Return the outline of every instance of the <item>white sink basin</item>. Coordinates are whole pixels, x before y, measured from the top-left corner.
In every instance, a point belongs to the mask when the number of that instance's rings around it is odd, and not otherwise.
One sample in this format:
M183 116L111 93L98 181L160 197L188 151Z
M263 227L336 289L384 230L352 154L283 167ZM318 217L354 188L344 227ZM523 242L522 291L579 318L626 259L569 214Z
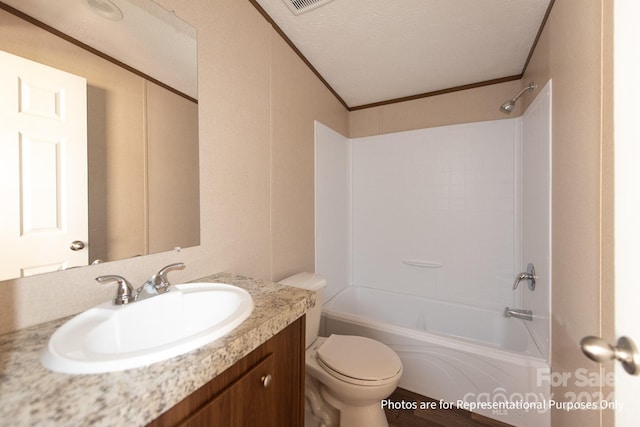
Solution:
M102 304L76 316L60 327L51 337L41 356L42 365L55 372L78 374L112 372L149 365L190 351L223 337L243 322L253 310L253 300L245 290L231 285L215 283L190 283L172 286L167 293L122 306L115 306L110 302Z

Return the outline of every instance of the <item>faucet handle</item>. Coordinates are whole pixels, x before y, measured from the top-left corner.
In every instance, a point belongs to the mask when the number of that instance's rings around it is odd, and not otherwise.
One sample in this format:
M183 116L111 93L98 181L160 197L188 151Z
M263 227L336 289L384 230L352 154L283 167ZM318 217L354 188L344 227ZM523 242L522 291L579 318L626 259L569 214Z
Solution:
M524 280L528 280L528 286L531 291L535 290L536 280L537 277L533 263L529 263L527 267L527 271L519 274L516 278L513 285L513 290L516 290L520 281Z
M185 263L173 263L162 268L156 275L158 284L157 282L156 288L160 294L161 293L166 292L171 284L169 281L167 276L170 271L181 270L185 268Z
M116 282L118 285L117 295L114 299L114 305L124 305L130 302L134 302L136 298L133 294L134 290L133 286L124 278L122 276L114 275L105 275L94 278L98 283L107 283Z

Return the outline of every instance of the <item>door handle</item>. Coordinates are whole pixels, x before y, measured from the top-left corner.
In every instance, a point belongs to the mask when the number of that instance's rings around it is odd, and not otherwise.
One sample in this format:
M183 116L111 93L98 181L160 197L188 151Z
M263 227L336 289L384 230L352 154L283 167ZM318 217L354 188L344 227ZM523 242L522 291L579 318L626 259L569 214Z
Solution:
M78 240L71 242L70 249L73 251L79 251L84 249L85 247L85 246L84 242Z
M640 374L640 355L634 342L630 338L624 337L619 338L615 347L611 345L601 338L592 336L587 336L582 339L580 343L583 353L592 360L601 363L614 359L621 362L626 372L632 375L636 375Z

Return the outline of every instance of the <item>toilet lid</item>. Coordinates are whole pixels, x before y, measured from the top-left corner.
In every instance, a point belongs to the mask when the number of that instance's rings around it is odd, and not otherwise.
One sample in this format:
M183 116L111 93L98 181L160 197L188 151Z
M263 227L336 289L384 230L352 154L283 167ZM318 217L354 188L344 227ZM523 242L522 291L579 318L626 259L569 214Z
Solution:
M325 366L342 375L356 379L370 381L386 380L395 376L401 371L401 362L397 354L389 347L379 342L365 337L340 335L332 335L317 349L317 357Z

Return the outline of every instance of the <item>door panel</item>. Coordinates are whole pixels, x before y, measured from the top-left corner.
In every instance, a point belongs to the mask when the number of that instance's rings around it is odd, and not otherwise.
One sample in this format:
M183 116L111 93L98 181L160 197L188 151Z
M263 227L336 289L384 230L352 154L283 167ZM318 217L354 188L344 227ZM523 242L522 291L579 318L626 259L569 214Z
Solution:
M615 215L614 220L615 234L615 329L616 339L625 336L640 344L640 312L637 307L640 300L637 272L640 255L640 190L640 170L637 163L640 156L638 118L638 98L640 91L637 80L640 69L640 54L637 48L637 41L640 36L638 21L640 17L640 4L635 0L620 0L615 2L614 59L614 106L615 152L614 156L615 168ZM640 405L635 404L640 394L640 377L628 375L624 370L621 364L616 362L615 371L616 426L629 426L636 425L640 419Z
M0 91L3 95L0 102L0 198L3 202L2 220L0 224L0 238L3 242L3 248L11 248L0 255L0 280L88 264L87 163L87 92L85 79L23 58L0 51ZM69 248L74 240L83 242L85 249L73 251Z

